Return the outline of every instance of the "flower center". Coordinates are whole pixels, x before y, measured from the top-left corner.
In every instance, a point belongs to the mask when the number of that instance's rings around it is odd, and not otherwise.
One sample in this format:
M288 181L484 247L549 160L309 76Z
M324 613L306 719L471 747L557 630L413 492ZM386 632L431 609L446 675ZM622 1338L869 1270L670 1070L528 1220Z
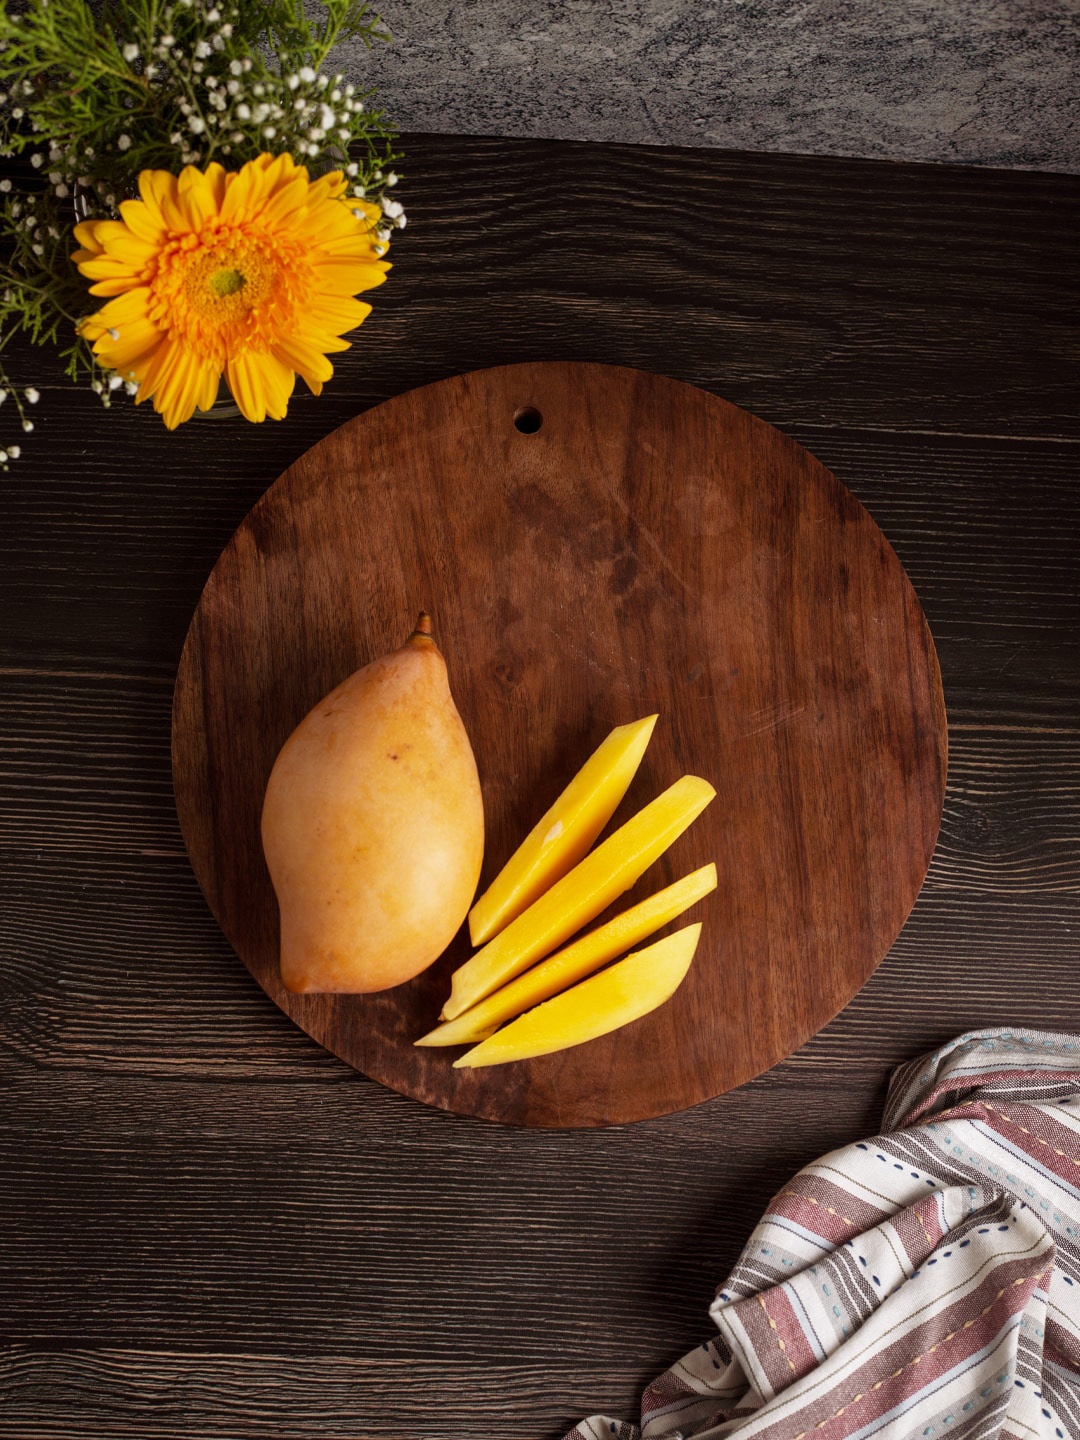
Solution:
M246 278L241 272L235 269L221 269L211 276L209 282L210 287L216 297L221 298L235 294L241 290L246 285Z
M311 282L310 267L299 244L251 225L221 225L175 239L163 249L148 280L151 292L149 314L154 323L206 359L223 364L225 356L248 348L267 349L300 308Z
M253 310L257 310L272 294L279 267L253 236L218 233L184 255L182 290L187 306L202 326L216 329L224 325L243 321Z

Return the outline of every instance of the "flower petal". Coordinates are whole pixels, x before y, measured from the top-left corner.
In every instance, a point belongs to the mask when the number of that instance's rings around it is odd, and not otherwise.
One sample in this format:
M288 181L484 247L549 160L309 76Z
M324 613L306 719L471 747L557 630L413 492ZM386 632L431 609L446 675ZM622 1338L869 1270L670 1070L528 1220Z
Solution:
M178 184L178 199L180 207L187 218L191 229L196 232L205 228L210 221L216 218L220 211L214 187L206 176L190 164L182 170Z
M320 394L323 384L333 376L333 366L322 352L300 335L285 335L273 347L272 354L284 364L301 375L314 395Z
M141 201L132 199L121 202L119 208L123 221L130 231L140 239L158 247L165 242L168 232L159 213Z
M183 233L189 229L185 216L178 203L176 177L166 170L145 170L140 173L138 182L140 195L154 217L167 231Z
M124 324L118 331L119 338L114 341L106 330L94 343L94 351L104 368L123 372L149 352L155 350L164 333L146 317Z

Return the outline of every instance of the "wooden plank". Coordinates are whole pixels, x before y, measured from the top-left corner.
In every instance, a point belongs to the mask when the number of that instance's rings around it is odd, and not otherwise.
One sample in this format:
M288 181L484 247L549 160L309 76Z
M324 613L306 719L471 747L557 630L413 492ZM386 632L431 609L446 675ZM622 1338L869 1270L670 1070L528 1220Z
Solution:
M382 1435L555 1438L582 1414L602 1407L630 1418L640 1385L710 1331L704 1309L770 1196L800 1164L877 1126L889 1068L969 1027L1004 1023L1080 1029L1076 977L1080 811L1077 756L1080 503L1073 247L1080 185L1061 176L417 136L410 145L410 223L373 316L321 401L299 398L286 426L194 423L169 438L152 417L45 384L35 432L6 482L0 560L4 639L4 949L0 1068L5 1084L0 1265L0 1436L73 1437ZM550 357L634 363L703 385L778 424L827 463L869 508L912 576L939 645L951 728L951 770L940 847L910 922L866 989L811 1043L751 1085L671 1120L583 1135L519 1132L440 1115L359 1078L291 1025L254 986L212 922L181 852L167 775L170 686L185 627L217 553L268 482L318 438L359 410L418 384L484 365Z

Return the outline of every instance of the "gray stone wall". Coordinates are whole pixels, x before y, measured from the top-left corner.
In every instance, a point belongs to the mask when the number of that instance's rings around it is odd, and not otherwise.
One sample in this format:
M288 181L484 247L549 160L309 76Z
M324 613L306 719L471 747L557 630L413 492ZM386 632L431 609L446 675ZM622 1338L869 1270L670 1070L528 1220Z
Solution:
M370 56L357 46L350 55L351 78L378 82L382 103L403 129L783 151L1080 171L1077 101L1080 84L1080 0L1046 5L1035 0L531 0L384 0L376 5L396 39Z

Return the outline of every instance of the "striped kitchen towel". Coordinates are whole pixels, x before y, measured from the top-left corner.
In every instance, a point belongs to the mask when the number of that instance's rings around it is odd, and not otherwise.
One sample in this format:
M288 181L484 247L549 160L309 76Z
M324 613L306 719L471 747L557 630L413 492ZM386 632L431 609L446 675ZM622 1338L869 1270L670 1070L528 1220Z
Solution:
M896 1070L888 1094L882 1135L833 1152L800 1172L775 1198L710 1309L720 1335L685 1357L645 1391L640 1428L598 1416L580 1424L566 1440L718 1440L722 1436L775 1440L943 1440L1080 1440L1080 1037L990 1028L963 1035L933 1054Z

